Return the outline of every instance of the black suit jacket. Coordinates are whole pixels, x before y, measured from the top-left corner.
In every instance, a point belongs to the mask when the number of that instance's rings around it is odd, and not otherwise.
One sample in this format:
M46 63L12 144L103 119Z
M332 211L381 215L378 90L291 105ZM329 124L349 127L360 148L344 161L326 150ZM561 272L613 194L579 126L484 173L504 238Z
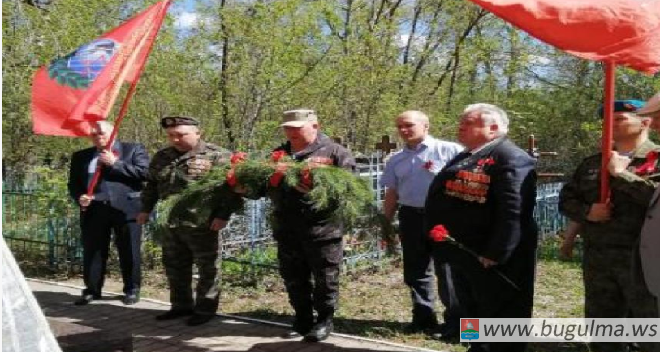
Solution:
M432 229L435 225L442 224L456 240L476 251L479 255L493 260L506 267L523 258L526 263L533 259L537 243L537 227L533 217L536 194L536 183L535 160L505 137L499 140L472 155L460 154L446 165L444 169L437 175L430 187L426 202L427 230ZM453 256L451 252L456 252L456 248L448 244L441 244L440 249L441 258L444 251L449 262ZM458 257L477 262L460 254Z
M142 144L117 142L113 146L113 151L118 155L118 159L112 167L103 167L99 183L95 189L98 191L100 184L103 183L108 193L111 206L124 212L129 220L135 219L140 209L140 195L148 170L149 158L145 148ZM97 149L93 147L75 152L72 156L69 176L68 189L71 197L77 204L80 196L86 193L89 178L88 167Z

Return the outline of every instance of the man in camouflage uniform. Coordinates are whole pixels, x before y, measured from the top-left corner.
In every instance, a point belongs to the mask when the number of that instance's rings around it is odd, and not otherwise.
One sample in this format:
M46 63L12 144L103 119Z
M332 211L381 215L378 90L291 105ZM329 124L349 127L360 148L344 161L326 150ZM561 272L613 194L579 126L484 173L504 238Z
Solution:
M302 184L293 188L287 187L282 181L279 186L273 187L270 191L274 206L274 236L278 244L278 256L280 271L288 293L290 302L295 311L295 319L292 332L286 336L291 338L303 335L306 342L315 342L325 340L333 330L332 319L337 303L340 267L343 259L342 224L332 219L329 213L316 211L305 197L311 188ZM292 110L284 113L282 127L288 141L274 151L284 151L296 161L335 166L351 170L355 169L355 162L350 152L320 132L316 114L311 110ZM313 314L314 308L318 314L315 322Z
M199 209L190 206L185 209L185 213L170 223L170 227L162 239L163 261L170 289L171 310L155 318L159 320L166 320L192 315L186 323L191 326L199 325L209 321L216 313L219 303L220 263L221 265L219 230L225 227L233 209ZM170 146L157 152L150 164L147 180L147 184L142 193L142 210L137 219L140 224L146 223L157 202L185 189L191 181L199 180L212 166L228 161L231 153L217 146L201 140L198 121L189 117L167 117L162 119L161 126L166 130ZM196 289L196 301L192 297L192 267L194 262L198 268L199 278Z
M638 100L615 101L615 109L613 132L615 150L610 167L611 195L608 203L600 203L599 196L601 153L584 160L562 191L560 197L560 210L571 219L583 224L584 248L583 270L585 289L585 317L590 318L652 318L658 316L654 297L650 293L642 278L631 274L633 266L639 262L639 254L636 250L647 207L653 192L653 187L659 182L657 161L649 163L647 156L651 151L658 151L660 147L648 140L650 118L637 116L635 112L644 104ZM592 349L600 352L625 351L625 343L593 343ZM657 343L641 344L643 351L660 351Z

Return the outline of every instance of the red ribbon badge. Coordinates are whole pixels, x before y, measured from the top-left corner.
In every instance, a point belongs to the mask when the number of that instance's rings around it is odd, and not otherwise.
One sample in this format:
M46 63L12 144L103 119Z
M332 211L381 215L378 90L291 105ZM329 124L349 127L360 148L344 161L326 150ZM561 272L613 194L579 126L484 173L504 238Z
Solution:
M477 161L477 165L479 166L490 165L494 165L495 163L494 159L491 157L488 158L480 159Z
M638 166L635 170L635 173L639 175L643 175L653 173L655 170L659 152L657 151L650 151L646 156L646 160L643 164Z

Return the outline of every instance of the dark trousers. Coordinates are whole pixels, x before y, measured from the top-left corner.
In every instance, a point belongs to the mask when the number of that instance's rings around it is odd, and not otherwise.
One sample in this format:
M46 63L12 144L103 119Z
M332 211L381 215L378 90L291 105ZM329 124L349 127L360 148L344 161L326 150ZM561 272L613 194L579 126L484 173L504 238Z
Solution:
M284 236L278 236L278 251L279 269L287 290L290 303L294 309L298 324L309 324L313 319L313 309L317 311L319 321L333 316L337 304L340 268L343 258L343 245L342 238L318 241L311 241L307 239L301 239L302 236L292 236L288 234Z
M425 217L422 209L402 206L399 210L399 226L403 257L404 281L409 287L413 304L413 323L422 325L431 326L437 323L436 314L434 308L435 302L433 280L433 270L434 262L432 258L432 244L426 232ZM460 326L460 308L455 294L449 265L435 261L435 270L440 300L445 307L443 318L448 327L458 331Z
M215 314L219 306L221 275L221 238L217 233L205 228L176 227L168 229L162 240L163 250L163 261L170 288L170 300L174 310L188 310L192 309L198 314ZM192 285L192 276L193 264L197 265L199 277L195 291L195 298L193 298Z
M451 248L450 252L443 253L450 259L451 274L458 299L465 318L530 318L532 314L535 259L535 252L532 248L527 255L517 263L508 263L504 266L497 267L521 289L518 290L505 281L492 269L484 269L477 259L457 248ZM526 350L526 343L510 343L506 342L486 343L470 342L470 351L477 352L521 352Z
M81 212L81 225L83 252L83 275L85 286L82 294L100 295L104 283L111 235L114 231L114 238L119 258L124 286L122 291L127 294L139 294L141 278L141 226L132 221L127 221L125 213L104 203L94 201L86 210Z

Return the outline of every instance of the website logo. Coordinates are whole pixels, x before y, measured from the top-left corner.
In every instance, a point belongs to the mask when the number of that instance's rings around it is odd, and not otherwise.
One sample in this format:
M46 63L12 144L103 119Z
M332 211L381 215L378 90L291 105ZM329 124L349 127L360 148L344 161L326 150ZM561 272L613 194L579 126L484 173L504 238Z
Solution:
M460 331L461 331L460 336L462 340L473 340L479 338L479 319L461 319Z

